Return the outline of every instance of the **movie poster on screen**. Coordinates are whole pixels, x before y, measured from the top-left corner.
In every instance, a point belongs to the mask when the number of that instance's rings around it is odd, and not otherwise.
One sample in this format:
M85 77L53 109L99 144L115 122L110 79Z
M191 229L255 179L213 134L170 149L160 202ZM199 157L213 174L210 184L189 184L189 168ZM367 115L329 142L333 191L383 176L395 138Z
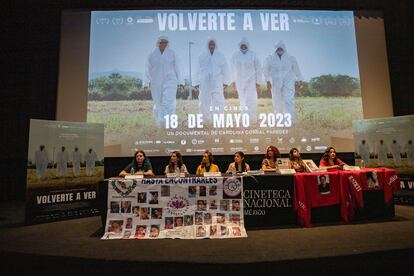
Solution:
M244 226L242 178L238 177L223 178L207 177L189 177L187 178L159 178L127 180L123 179L109 179L108 184L108 210L105 231L102 239L162 239L166 238L179 239L201 239L208 238L215 239L248 237Z
M414 115L403 116L384 118L353 121L354 142L356 165L361 166L362 159L364 167L384 167L395 168L401 174L414 175Z
M30 126L27 171L26 210L25 220L27 224L33 224L94 215L99 213L97 202L97 193L98 183L104 179L104 157L103 152L104 126L100 124L42 120L30 119Z
M144 150L149 156L167 155L176 149L186 155L198 155L208 148L213 154L224 155L240 151L250 154L264 153L266 145L275 144L282 153L287 153L292 146L304 152L321 152L336 139L352 141L352 120L362 119L362 104L353 11L271 10L212 9L207 10L138 10L92 11L91 16L87 122L105 123L105 148L110 156L129 156L138 149Z

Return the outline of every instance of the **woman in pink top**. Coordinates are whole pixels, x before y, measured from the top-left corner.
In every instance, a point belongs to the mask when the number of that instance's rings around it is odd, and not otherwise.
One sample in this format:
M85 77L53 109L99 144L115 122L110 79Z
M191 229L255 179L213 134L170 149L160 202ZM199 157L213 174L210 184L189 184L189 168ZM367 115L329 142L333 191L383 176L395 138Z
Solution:
M336 156L336 152L335 148L331 146L326 149L322 158L320 161L319 166L321 168L325 168L329 170L333 170L338 169L342 170L344 165L346 165L345 163Z

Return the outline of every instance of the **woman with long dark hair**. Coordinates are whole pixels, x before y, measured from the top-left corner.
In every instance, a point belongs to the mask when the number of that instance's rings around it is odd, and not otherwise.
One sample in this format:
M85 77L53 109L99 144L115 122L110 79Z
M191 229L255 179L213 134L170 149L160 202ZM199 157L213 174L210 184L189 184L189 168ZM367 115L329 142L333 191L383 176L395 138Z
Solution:
M126 167L120 172L119 176L124 177L127 175L142 174L146 176L151 176L153 175L152 166L149 159L146 156L145 152L141 150L137 150L139 151L135 152L133 161Z
M206 172L219 172L219 169L217 165L215 164L213 164L213 156L211 152L207 150L203 153L203 157L201 163L197 168L196 173L198 175L202 175Z
M305 172L306 170L305 164L304 163L300 155L300 153L298 149L296 148L292 148L289 153L289 167L297 172Z
M184 163L183 165L183 161L181 153L178 151L173 151L171 155L169 164L166 167L164 172L165 174L170 173L174 173L178 174L183 173L188 174L187 168L186 167Z
M234 158L234 162L230 163L228 168L227 173L240 173L250 171L250 166L245 161L245 156L243 152L241 151L239 151L235 153Z
M320 161L319 167L321 168L325 168L329 170L338 170L338 169L342 170L344 165L346 165L342 160L337 157L335 148L331 146L326 149L322 158Z

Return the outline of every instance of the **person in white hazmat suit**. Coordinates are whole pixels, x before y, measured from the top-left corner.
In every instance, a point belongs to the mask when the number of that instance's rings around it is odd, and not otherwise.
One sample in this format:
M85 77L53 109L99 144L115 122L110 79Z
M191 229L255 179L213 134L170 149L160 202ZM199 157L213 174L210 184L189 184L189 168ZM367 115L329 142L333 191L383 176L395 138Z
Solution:
M164 116L169 115L176 114L176 102L177 86L182 84L182 80L179 62L175 51L169 48L169 39L165 36L160 36L157 41L156 47L148 57L146 64L146 74L144 86L144 90L148 89L149 84L151 89L151 95L154 103L153 110L154 115L157 125L163 125L165 121Z
M383 166L387 164L388 159L387 155L388 149L386 145L385 145L383 140L380 140L380 141L377 147L378 163L381 166Z
M413 167L414 167L414 146L412 142L412 140L409 140L407 144L404 147L404 149L406 153L407 158L408 166Z
M204 120L207 121L211 121L211 114L215 113L219 114L224 112L225 99L224 98L224 90L230 82L230 71L225 57L218 49L217 41L213 38L207 40L206 50L199 56L198 61L197 75L195 83L195 88L200 90L199 99L199 108Z
M98 159L96 154L91 148L85 153L84 158L86 165L86 175L89 176L93 176L95 171L95 163Z
M36 172L38 179L43 179L47 177L47 168L49 160L48 153L48 151L46 150L44 145L40 145L39 150L38 149L35 153L35 162Z
M393 140L391 145L390 146L391 152L393 156L395 166L398 167L402 166L401 165L401 147L399 143L395 140Z
M238 44L239 49L233 55L231 60L232 84L239 96L241 110L249 115L250 121L254 123L257 121L257 91L260 87L260 83L262 82L262 74L261 65L259 60L254 52L250 50L250 45L247 38L242 38Z
M73 152L72 153L72 163L73 175L76 177L80 176L80 165L82 161L82 155L79 150L78 147L75 147Z
M267 89L271 91L273 107L275 113L289 113L293 121L295 115L295 82L298 81L301 89L303 86L303 78L296 59L295 57L288 54L286 47L282 40L275 45L275 52L270 55L266 58L263 70L266 83L267 83Z
M361 158L364 162L364 165L367 166L369 165L370 157L370 150L369 146L366 142L366 140L362 140L358 147L358 151Z
M61 149L61 151L57 152L56 161L56 173L58 177L65 177L67 174L67 164L69 160L69 156L64 146L62 146Z

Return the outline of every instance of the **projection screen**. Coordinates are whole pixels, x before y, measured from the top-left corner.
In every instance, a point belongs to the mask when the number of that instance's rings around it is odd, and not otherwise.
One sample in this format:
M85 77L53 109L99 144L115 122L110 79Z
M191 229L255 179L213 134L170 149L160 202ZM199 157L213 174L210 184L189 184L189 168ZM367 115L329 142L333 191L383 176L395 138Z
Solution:
M186 155L199 155L207 148L215 154L228 155L240 150L248 154L261 154L269 144L275 145L283 152L288 152L291 147L297 147L303 152L320 152L330 145L335 145L338 151L353 151L352 120L377 117L392 116L392 106L382 18L355 17L353 11L249 10L230 10L152 10L72 11L63 13L57 116L59 120L85 121L105 124L105 156L129 156L139 148L151 156L164 156L177 149Z

